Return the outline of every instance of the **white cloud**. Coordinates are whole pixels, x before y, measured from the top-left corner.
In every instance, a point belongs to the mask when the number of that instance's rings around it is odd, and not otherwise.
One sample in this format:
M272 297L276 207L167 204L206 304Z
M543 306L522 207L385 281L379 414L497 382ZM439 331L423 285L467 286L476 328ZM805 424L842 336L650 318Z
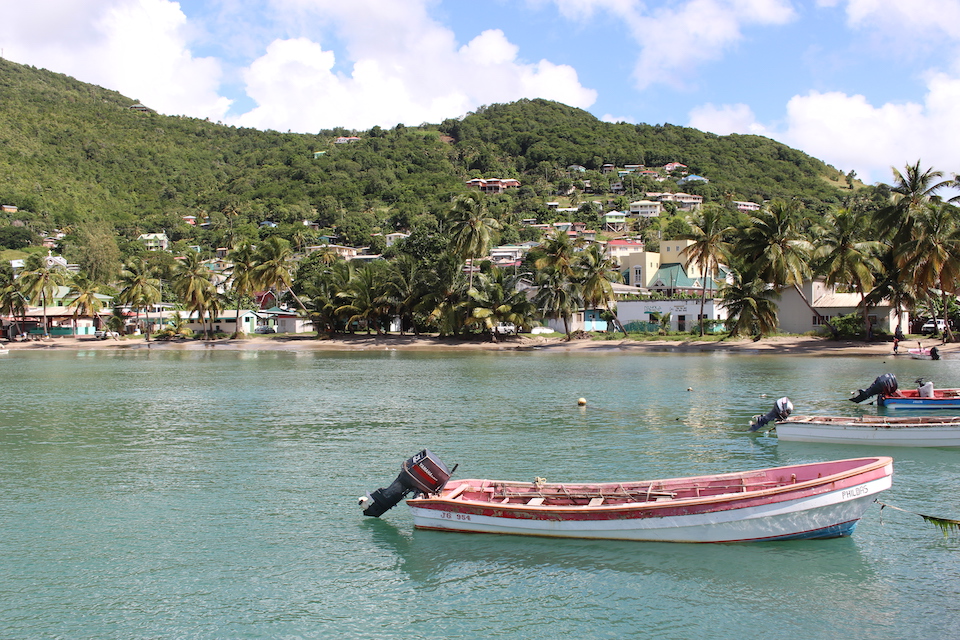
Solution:
M520 60L518 48L499 29L485 31L459 48L452 32L429 17L422 2L399 3L370 0L346 3L323 0L282 0L283 8L306 20L333 26L347 53L338 60L332 50L310 37L275 40L244 74L248 94L259 106L234 120L238 125L308 132L335 126L364 129L374 125L389 127L399 123L414 125L459 116L482 105L539 97L586 109L596 101L596 91L582 87L574 68L544 60L533 63Z
M192 57L185 37L186 19L177 3L164 0L53 0L46 2L25 3L14 0L1 0L0 12L5 17L0 25L0 37L6 58L46 68L118 91L164 113L183 114L220 119L226 112L231 102L216 93L221 73L219 64L213 59Z
M688 126L704 131L720 135L728 135L734 133L764 135L768 135L767 128L757 122L752 110L747 104L723 105L719 107L709 103L692 109Z
M642 0L554 0L561 14L570 20L581 21L600 11L608 12L626 26L639 49L634 75L635 85L641 90L655 84L665 84L675 87L685 87L700 65L718 59L743 38L742 27L754 25L783 25L795 19L796 15L788 0L687 0L683 2L663 3L652 10Z
M656 10L652 15L638 18L632 21L633 34L642 47L634 72L634 78L638 88L643 89L657 82L680 87L684 85L692 70L704 63L718 59L743 38L741 28L748 25L782 25L793 19L795 15L788 3L781 0L692 0L672 8Z
M601 121L611 123L621 123L636 124L636 120L632 117L621 117L615 116L611 114L604 114L600 119Z
M960 37L960 0L924 0L920 2L904 2L900 0L848 0L846 9L849 23L853 26L871 28L881 30L890 36L910 36L940 32L954 39Z
M814 92L792 98L787 107L787 128L778 139L845 170L853 167L865 181L890 181L890 167L901 168L918 160L926 167L933 167L948 172L956 172L956 150L960 144L960 124L955 117L955 106L960 98L960 79L938 74L929 79L928 90L923 102L888 103L875 108L861 95L850 96L839 92L825 93Z
M891 167L902 168L919 160L924 167L933 167L950 174L960 171L956 159L956 149L960 147L960 125L955 116L956 105L960 103L960 78L935 73L928 78L927 93L922 102L888 103L875 107L863 95L850 95L840 92L811 92L793 97L786 106L786 116L782 127L769 128L757 122L750 108L743 104L717 107L709 104L694 109L690 115L690 126L722 135L733 133L765 135L820 159L844 171L855 170L864 182L890 182Z

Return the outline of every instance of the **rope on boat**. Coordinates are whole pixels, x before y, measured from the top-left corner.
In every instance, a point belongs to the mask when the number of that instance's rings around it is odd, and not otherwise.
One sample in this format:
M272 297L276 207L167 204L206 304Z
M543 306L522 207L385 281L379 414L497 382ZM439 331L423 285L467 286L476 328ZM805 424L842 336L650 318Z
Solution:
M941 529L946 538L951 530L960 532L960 520L943 518L927 515L904 509L876 500L874 501L880 505L880 521L882 525L882 510L887 507L903 512L919 516L925 520Z

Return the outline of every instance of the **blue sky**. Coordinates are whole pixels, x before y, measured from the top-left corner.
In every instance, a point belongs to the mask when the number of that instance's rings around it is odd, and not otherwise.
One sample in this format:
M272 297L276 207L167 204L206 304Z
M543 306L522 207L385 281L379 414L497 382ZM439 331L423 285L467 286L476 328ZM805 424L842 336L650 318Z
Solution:
M0 0L0 49L4 58L63 73L115 90L169 115L188 115L239 126L309 133L338 126L360 129L439 122L488 104L541 96L582 108L605 120L689 126L715 133L758 133L786 143L870 182L891 182L891 169L919 161L951 175L960 170L960 0L529 0L42 0Z

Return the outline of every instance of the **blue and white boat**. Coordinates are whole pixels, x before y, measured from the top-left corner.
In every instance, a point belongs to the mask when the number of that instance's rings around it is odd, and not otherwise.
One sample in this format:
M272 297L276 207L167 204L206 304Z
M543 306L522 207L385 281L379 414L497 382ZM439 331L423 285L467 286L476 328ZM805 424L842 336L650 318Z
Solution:
M893 374L889 373L878 377L870 387L859 390L850 400L858 403L876 395L878 406L890 409L915 409L924 410L960 408L960 389L952 388L934 388L933 382L924 382L922 378L916 380L917 388L913 389L899 389L896 378Z

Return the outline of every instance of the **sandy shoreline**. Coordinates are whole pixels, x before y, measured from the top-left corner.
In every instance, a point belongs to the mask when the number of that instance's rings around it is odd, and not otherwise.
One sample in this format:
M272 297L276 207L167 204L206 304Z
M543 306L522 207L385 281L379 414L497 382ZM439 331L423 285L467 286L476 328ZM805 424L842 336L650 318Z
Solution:
M358 334L319 339L308 336L251 336L243 339L206 341L196 340L174 341L147 341L141 336L102 340L89 337L53 337L48 340L4 343L2 347L12 350L124 349L223 350L302 350L335 351L390 350L476 351L556 351L599 352L615 350L633 352L723 352L749 354L793 355L826 355L887 356L893 354L891 342L836 341L810 337L771 337L756 341L749 339L729 339L717 342L662 340L639 341L627 339L601 340L575 340L568 342L558 337L512 337L496 343L479 339L469 340L424 336L374 335ZM939 339L928 338L921 340L908 340L901 344L900 353L906 356L906 350L921 344L926 348L936 346L944 357L960 358L960 344L942 344Z

